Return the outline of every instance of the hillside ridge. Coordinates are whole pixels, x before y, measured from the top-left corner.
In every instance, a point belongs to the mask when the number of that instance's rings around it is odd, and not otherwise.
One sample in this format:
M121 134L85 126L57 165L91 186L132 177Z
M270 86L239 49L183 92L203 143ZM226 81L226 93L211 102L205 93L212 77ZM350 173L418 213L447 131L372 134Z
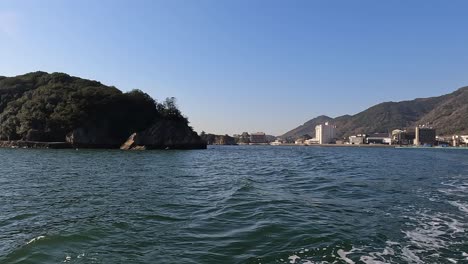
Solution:
M354 115L346 115L340 116L326 120L323 115L314 118L280 136L283 138L298 138L306 134L315 136L315 126L326 121L333 123L337 126L337 137L345 137L361 133L387 133L394 129L402 129L412 127L421 124L429 124L434 127L439 135L448 135L458 133L468 133L468 86L464 86L451 93L445 95L394 102L390 101L377 104L370 107Z

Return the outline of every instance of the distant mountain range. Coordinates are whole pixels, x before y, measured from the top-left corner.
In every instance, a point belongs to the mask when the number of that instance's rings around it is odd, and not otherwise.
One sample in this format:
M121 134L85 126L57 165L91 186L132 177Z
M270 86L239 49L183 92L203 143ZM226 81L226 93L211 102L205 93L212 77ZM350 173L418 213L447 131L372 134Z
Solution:
M429 124L435 128L438 135L449 135L457 133L468 133L468 87L463 87L452 93L436 97L424 98L419 98L414 100L397 102L384 102L371 107L355 115L346 115L333 118L323 115L312 119L282 135L281 138L298 138L306 134L315 136L315 126L328 121L337 126L337 137L345 137L361 133L376 133L389 132L395 129L407 128L422 124Z

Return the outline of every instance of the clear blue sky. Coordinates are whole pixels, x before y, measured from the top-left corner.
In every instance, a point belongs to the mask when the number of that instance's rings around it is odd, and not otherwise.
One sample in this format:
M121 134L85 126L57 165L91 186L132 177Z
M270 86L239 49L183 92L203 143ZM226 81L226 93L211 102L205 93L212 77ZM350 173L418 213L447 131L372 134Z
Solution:
M1 0L0 5L0 75L11 76L33 71L64 72L73 75L97 80L125 91L138 88L159 99L175 95L182 110L196 130L225 134L260 131L278 135L320 114L332 116L354 114L382 101L394 101L445 94L468 84L468 1L384 1L282 0L169 0L163 1L69 0Z

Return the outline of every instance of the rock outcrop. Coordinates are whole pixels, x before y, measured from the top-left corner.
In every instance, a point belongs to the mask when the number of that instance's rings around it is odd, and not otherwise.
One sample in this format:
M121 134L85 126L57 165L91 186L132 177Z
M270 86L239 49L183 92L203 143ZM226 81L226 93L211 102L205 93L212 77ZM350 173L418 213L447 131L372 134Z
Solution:
M66 136L66 142L77 148L117 148L121 145L122 141L118 139L111 137L106 129L97 127L93 127L85 128L82 127L75 129Z
M207 145L190 127L178 121L172 120L162 120L157 122L149 128L141 132L132 134L129 138L121 147L121 149L126 150L158 149L206 149Z

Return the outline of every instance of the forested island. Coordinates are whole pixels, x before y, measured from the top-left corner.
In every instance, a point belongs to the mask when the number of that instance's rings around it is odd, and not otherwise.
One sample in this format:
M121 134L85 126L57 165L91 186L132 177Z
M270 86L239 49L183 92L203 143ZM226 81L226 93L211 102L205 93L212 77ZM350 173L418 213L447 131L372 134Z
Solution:
M104 85L97 81L83 79L63 73L34 72L14 77L0 77L0 146L16 147L60 147L89 148L156 149L201 149L206 148L206 144L189 125L188 119L184 117L176 105L174 97L161 102L157 102L147 94L139 90L134 90L124 93L115 87Z

